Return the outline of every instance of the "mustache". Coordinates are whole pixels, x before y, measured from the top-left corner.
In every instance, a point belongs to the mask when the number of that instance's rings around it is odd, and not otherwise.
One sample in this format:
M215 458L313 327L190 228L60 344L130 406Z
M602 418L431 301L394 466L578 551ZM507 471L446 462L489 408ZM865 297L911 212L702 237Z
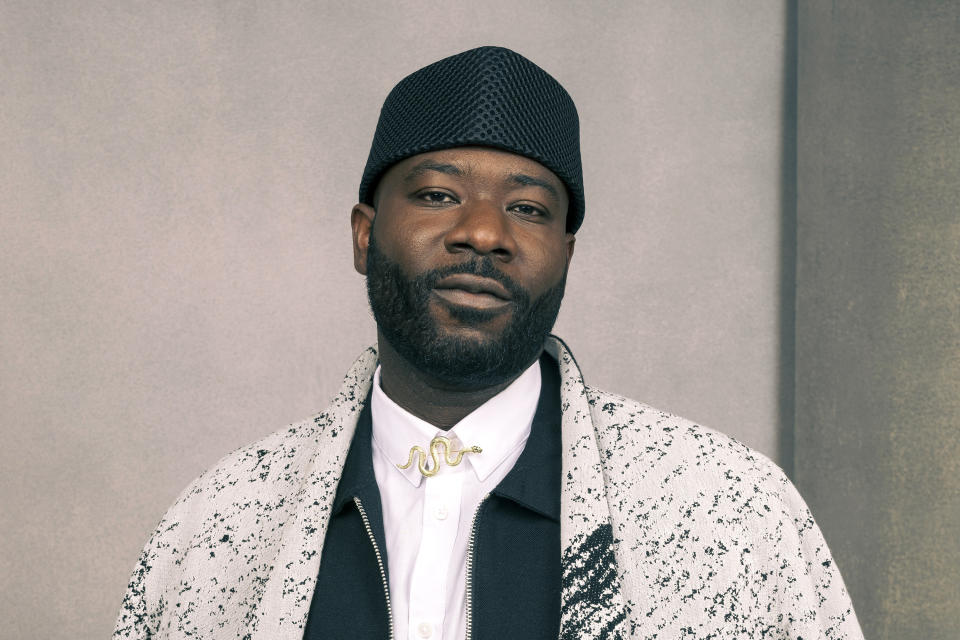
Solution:
M489 256L475 258L467 262L429 270L416 277L420 284L429 290L433 289L439 280L454 274L468 274L493 279L500 283L510 294L514 301L528 302L530 298L529 293L514 280L495 267L493 259Z

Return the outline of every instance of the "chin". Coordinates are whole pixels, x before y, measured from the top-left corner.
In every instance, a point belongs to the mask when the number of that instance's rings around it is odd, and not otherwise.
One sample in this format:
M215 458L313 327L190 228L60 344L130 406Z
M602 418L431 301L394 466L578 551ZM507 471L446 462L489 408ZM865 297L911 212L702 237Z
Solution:
M390 341L393 348L410 363L423 372L453 387L471 389L492 386L509 380L519 374L538 353L527 353L529 344L521 348L507 340L503 331L474 326L435 326L432 331L406 340Z
M431 309L431 316L433 327L438 336L483 342L498 341L502 339L513 318L513 313L509 310L493 312L466 307L456 307L440 303L438 308Z
M472 344L478 346L487 346L501 343L503 335L502 330L492 330L488 328L473 326L458 326L442 328L438 330L438 338L443 341L454 341L459 342L464 346Z

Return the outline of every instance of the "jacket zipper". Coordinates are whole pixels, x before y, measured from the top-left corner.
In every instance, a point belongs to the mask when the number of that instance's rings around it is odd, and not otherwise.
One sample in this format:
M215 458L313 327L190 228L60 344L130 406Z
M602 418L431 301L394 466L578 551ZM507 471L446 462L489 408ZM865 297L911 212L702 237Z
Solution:
M466 630L465 635L465 640L471 640L472 636L472 603L473 581L473 565L475 541L477 530L479 514L485 501L489 498L490 494L488 492L480 501L474 514L471 526L471 532L468 544L466 563L465 607Z
M377 543L365 510L359 498L355 496L353 499L357 507L363 521L366 531L374 549L383 585L388 616L389 622L389 640L394 640L394 623L393 619L389 588L382 556Z

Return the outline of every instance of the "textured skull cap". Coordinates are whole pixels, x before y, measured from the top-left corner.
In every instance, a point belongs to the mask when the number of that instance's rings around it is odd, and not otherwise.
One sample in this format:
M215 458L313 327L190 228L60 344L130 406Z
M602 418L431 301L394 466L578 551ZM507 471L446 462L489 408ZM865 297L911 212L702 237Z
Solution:
M579 141L579 119L572 98L556 79L522 55L502 47L484 46L447 57L418 70L401 80L389 93L383 105L359 189L359 201L371 205L377 183L387 169L403 159L425 152L464 146L484 146L508 151L533 159L552 171L566 186L570 202L567 218L567 229L574 233L582 223L585 207Z

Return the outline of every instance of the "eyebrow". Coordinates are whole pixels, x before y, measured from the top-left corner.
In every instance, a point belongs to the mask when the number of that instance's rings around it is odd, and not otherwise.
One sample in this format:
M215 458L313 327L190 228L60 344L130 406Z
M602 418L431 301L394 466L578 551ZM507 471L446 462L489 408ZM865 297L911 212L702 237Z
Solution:
M560 197L555 187L546 181L526 174L511 174L508 179L515 184L522 186L535 186L543 188L555 197Z
M437 172L442 174L458 176L463 176L465 173L463 169L455 165L425 160L412 167L403 179L407 183L429 172Z
M404 183L408 183L430 172L434 172L461 177L468 173L461 167L453 164L437 162L432 160L424 160L411 168L403 178ZM547 181L527 174L519 173L513 173L508 176L508 181L519 186L534 186L542 188L555 197L560 197L557 189Z

